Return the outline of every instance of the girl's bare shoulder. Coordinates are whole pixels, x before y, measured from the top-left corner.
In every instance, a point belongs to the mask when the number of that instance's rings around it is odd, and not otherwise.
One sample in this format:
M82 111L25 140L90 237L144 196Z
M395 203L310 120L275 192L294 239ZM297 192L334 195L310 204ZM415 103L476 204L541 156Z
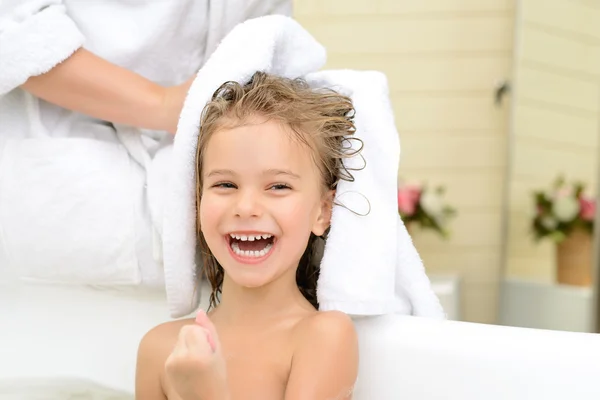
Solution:
M140 343L139 353L150 353L153 358L155 357L164 361L172 351L176 343L180 331L183 326L194 323L194 319L184 319L171 321L163 323L151 329L145 334Z
M193 319L188 319L184 320L177 320L164 323L153 328L146 333L140 342L138 350L136 373L136 398L158 400L164 400L170 398L165 394L169 392L164 380L164 364L175 346L181 327L193 323Z
M306 316L296 325L296 335L299 340L303 341L310 340L315 336L321 337L321 340L329 338L334 339L338 339L342 338L351 340L356 337L356 334L352 320L347 314L337 311L319 311Z
M348 315L335 311L328 311L313 314L304 318L296 327L295 344L292 363L286 391L286 399L317 398L349 399L358 373L358 341L353 322ZM311 386L305 383L311 381Z

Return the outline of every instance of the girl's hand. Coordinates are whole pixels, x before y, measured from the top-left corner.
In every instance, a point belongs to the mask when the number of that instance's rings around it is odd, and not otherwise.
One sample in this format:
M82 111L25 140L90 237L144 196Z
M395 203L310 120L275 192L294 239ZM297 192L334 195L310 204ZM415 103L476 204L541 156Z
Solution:
M196 324L184 326L180 331L179 338L173 351L167 359L165 365L166 377L182 400L224 400L228 399L225 362L221 354L220 345L215 327L204 312L200 311L197 315Z

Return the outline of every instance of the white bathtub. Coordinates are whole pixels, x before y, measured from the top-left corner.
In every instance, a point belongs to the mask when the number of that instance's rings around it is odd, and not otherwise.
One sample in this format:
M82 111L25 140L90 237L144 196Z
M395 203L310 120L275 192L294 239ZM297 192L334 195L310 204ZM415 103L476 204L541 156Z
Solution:
M600 399L600 337L596 335L532 330L394 316L356 319L360 339L361 361L355 400L441 400ZM11 400L132 399L137 345L142 335L153 326L168 318L163 295L156 293L122 293L73 288L29 287L0 293L0 400ZM51 315L49 310L61 310L61 316Z

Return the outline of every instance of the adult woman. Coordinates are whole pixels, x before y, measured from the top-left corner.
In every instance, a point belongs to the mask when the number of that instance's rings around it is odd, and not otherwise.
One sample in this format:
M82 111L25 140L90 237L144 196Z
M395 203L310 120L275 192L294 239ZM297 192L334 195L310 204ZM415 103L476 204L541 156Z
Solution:
M2 0L0 11L0 265L18 277L45 281L87 284L140 284L160 287L163 281L154 225L148 209L146 187L152 161L144 163L132 151L132 136L148 160L168 144L175 129L184 99L194 74L232 27L246 19L272 13L291 14L291 0L171 0L167 1L149 0Z

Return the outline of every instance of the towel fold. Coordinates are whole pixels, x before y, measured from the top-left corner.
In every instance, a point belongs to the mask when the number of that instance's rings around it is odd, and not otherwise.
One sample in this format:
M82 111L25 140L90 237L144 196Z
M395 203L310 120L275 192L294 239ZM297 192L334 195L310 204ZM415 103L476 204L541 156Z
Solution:
M289 78L303 77L312 87L331 88L352 98L356 111L356 137L362 140L364 148L360 155L345 160L346 166L353 169L354 182L341 181L337 189L330 231L323 255L317 293L321 310L339 310L352 315L377 315L395 313L441 318L445 315L432 289L420 259L397 212L397 170L400 152L399 141L389 100L386 77L379 72L342 70L317 72L325 63L325 49L293 19L281 16L266 16L247 21L234 28L199 72L191 87L180 118L173 148L170 185L166 194L163 221L163 251L167 297L172 317L178 317L189 314L197 307L199 294L196 260L195 157L200 118L204 106L218 87L226 81L247 82L257 70ZM352 141L353 146L360 146L359 141Z

